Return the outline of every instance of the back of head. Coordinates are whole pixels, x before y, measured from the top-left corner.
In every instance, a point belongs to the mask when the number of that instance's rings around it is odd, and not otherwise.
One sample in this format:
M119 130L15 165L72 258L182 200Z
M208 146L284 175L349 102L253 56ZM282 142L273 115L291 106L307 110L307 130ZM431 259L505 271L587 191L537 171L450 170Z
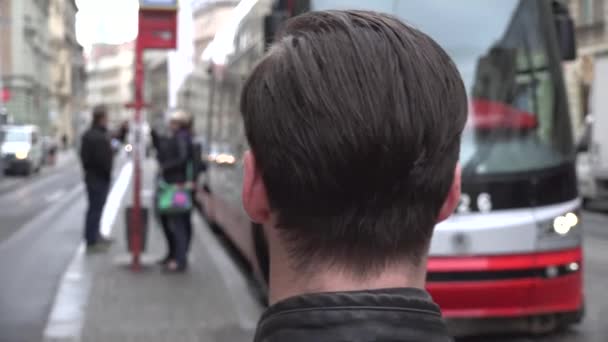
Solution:
M467 115L467 102L464 86L457 70L449 57L430 37L388 15L361 11L326 11L308 13L290 20L267 55L255 68L243 89L241 106L247 137L265 186L271 208L277 216L278 228L296 267L303 268L320 263L333 265L363 276L380 272L387 265L405 262L418 265L423 261L441 208L452 184L459 155L460 139Z
M106 106L101 104L95 106L92 111L92 117L93 115L92 121L93 125L102 125L107 118L108 111Z

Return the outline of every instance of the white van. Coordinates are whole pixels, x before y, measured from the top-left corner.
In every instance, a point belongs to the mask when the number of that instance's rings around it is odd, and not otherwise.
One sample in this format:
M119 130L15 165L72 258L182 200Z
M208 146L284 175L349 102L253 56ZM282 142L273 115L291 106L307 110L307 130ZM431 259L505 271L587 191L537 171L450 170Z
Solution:
M3 160L4 173L12 172L16 172L28 175L33 172L39 171L43 164L44 154L44 148L38 127L31 125L15 126L2 126L0 154Z

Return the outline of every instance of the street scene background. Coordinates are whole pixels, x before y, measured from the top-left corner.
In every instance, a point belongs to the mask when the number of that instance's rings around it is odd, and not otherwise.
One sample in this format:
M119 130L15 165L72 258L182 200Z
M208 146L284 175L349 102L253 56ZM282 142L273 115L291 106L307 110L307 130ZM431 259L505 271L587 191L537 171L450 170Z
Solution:
M142 187L139 194L143 206L152 211L157 167L149 131L166 125L168 108L183 108L194 114L194 137L205 146L204 154L212 169L200 178L199 184L215 184L214 190L227 194L228 202L238 202L238 186L231 180L240 173L239 153L245 146L225 146L212 138L242 134L242 127L233 122L239 107L221 94L235 89L200 88L216 80L212 71L214 38L226 31L244 6L237 1L192 0L180 2L177 49L149 51L143 57L145 109L141 126L135 124L133 104L135 93L135 44L138 1L107 0L0 0L0 97L0 123L3 127L0 187L0 342L82 341L251 341L264 305L265 288L242 254L250 254L219 230L204 206L193 212L193 238L187 274L165 275L156 263L165 253L162 231L152 212L148 214L146 243L139 272L132 271L128 242L126 208L133 205L134 149L140 148ZM599 342L608 340L608 297L603 293L608 280L608 200L599 196L586 197L589 182L593 181L587 162L589 149L577 148L581 158L577 160L578 182L584 207L580 215L583 234L585 315L581 323L560 331L538 334L502 331L505 325L492 322L466 322L473 334L461 337L459 341L515 341ZM608 94L608 88L594 89L601 75L596 64L608 51L608 2L603 0L570 0L565 2L574 18L578 57L561 65L568 99L568 108L575 142L583 141L593 117L608 116L608 107L591 114L591 94ZM90 126L92 108L103 103L108 109L110 130L117 131L126 124L132 128L123 141L114 141L115 154L112 181L101 222L101 230L115 241L105 254L87 255L82 241L87 200L78 153L82 135ZM27 151L5 149L11 130L30 133ZM205 117L205 113L219 103L231 116Z

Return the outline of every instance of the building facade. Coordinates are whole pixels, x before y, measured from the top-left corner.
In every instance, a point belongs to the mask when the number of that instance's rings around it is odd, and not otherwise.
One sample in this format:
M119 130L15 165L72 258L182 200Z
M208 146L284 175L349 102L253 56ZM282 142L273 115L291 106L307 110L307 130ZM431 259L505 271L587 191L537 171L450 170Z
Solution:
M110 123L116 124L129 118L132 111L125 106L132 102L134 85L134 43L130 42L123 44L116 45L106 44L95 44L92 48L86 64L87 80L86 86L87 92L86 99L87 111L90 111L95 105L102 104L108 106L110 117Z
M578 52L578 57L576 61L565 63L564 69L565 69L573 126L577 137L581 135L586 115L590 113L589 102L590 88L595 75L593 67L593 60L597 54L608 52L608 1L604 0L569 0L568 3L571 13L575 21Z
M43 132L50 133L51 129L51 123L50 100L51 96L49 68L52 58L49 40L49 0L2 0L0 4L0 30L4 41L0 47L2 83L2 106L7 115L10 122L21 124L35 124L41 127Z
M72 143L76 133L78 114L83 110L85 91L85 75L83 49L76 40L75 23L75 18L77 10L75 0L50 0L49 7L49 24L50 46L53 52L50 67L50 113L52 129L57 137Z
M115 45L109 44L94 44L86 64L87 75L86 90L86 110L88 114L95 105L102 104L108 106L110 117L110 124L114 126L132 118L133 110L126 107L134 99L134 63L135 57L134 42ZM147 120L153 122L161 119L167 108L167 53L163 51L146 51L144 55L144 98L146 105L145 115Z

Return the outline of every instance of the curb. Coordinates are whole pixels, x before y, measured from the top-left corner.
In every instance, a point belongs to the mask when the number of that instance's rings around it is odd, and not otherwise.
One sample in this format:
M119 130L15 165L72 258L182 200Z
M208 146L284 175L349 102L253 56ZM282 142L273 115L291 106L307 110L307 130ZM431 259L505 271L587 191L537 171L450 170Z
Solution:
M87 263L84 243L81 243L77 249L64 274L61 279L43 335L42 342L77 342L81 340L82 329L86 315L87 303L92 284L93 272ZM117 217L132 177L133 167L132 162L127 162L122 168L118 177L113 185L102 215L101 226L101 233L107 236L111 235L113 226Z

